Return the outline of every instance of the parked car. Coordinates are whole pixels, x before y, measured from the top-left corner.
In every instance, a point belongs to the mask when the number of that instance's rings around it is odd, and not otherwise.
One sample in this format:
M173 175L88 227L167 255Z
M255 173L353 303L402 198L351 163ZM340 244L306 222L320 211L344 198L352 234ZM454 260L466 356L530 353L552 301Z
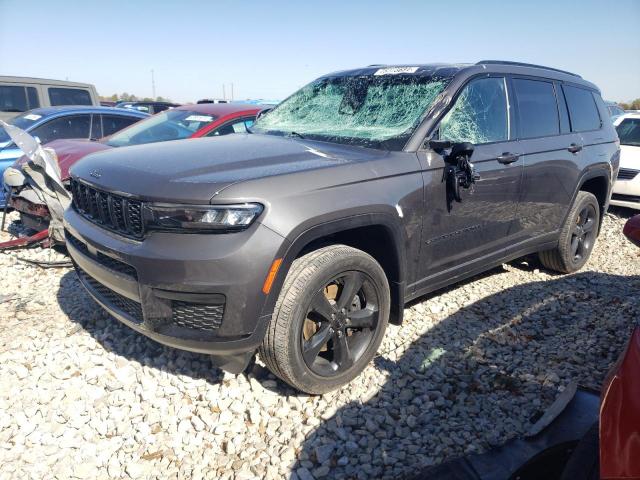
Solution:
M175 103L165 102L151 102L137 101L133 102L129 101L123 101L116 103L115 107L124 108L138 110L147 113L153 114L161 112L171 108L177 107L180 105Z
M611 204L634 209L640 209L640 113L627 113L617 119L615 123L616 129L620 140L621 150L620 168L613 189Z
M625 111L615 102L609 101L605 101L605 103L609 112L611 120L614 121L620 116L625 114Z
M88 105L99 106L99 101L94 85L74 82L23 77L0 76L0 119L7 120L19 114L36 108L69 105Z
M486 60L474 65L375 66L329 74L310 83L258 119L248 134L140 146L95 153L71 167L72 206L65 211L66 240L81 282L100 305L125 324L159 342L182 349L211 354L217 364L232 372L242 371L258 349L269 370L297 389L316 394L335 389L355 378L375 355L389 321L400 324L408 301L515 258L537 252L546 268L571 273L583 267L594 247L620 158L617 136L597 87L574 74L540 66Z
M87 139L95 139L111 134L144 118L149 116L145 113L122 109L116 109L107 107L83 106L61 106L35 109L8 120L8 123L21 128L37 138L43 144L59 139L74 138ZM7 167L11 165L24 154L21 149L16 146L2 127L0 127L0 178ZM4 188L0 188L0 208L4 208L6 201Z
M85 139L59 140L48 143L47 147L52 148L56 153L61 171L61 177L63 181L69 180L69 167L88 154L113 148L188 138L225 135L230 133L245 132L253 123L257 114L260 110L260 106L204 104L206 105L186 105L157 114L116 133L96 141L89 141ZM25 226L38 230L48 227L49 212L45 204L33 202L16 192L11 202L11 206L20 212L22 222ZM16 166L27 161L25 156L17 162Z

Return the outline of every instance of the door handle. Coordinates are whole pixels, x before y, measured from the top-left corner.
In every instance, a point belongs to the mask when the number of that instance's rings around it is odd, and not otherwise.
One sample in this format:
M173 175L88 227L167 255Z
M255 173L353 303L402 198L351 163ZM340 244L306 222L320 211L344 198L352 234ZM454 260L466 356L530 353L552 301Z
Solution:
M510 164L518 160L520 156L520 154L516 154L508 152L506 152L501 154L501 155L497 157L497 161L502 164Z
M568 149L568 151L575 154L576 153L580 152L583 148L583 146L575 143L572 143Z

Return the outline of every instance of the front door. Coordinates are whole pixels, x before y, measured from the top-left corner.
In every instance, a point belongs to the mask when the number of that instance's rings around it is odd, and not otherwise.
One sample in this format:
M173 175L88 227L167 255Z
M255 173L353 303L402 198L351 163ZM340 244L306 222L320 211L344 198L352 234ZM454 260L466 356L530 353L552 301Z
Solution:
M446 184L443 180L444 160L440 154L428 148L418 153L423 170L424 188L424 199L423 226L419 274L419 280L415 286L417 291L439 284L488 261L494 257L498 259L510 241L511 229L517 211L523 172L523 162L513 135L509 96L506 78L497 76L484 76L472 80L461 90L452 107L439 124L437 138L454 142L469 142L475 145L471 161L480 177L468 190L462 189L461 202L449 201Z

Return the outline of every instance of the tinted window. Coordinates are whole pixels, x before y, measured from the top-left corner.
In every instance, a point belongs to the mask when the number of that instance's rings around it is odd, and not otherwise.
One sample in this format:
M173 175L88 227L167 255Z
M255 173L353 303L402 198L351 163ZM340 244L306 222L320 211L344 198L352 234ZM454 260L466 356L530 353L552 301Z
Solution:
M0 86L0 111L7 112L21 112L29 110L26 97L25 88L21 86Z
M254 121L253 119L249 120L243 119L241 120L226 124L208 133L206 136L216 136L229 134L236 133L248 133L248 129L253 125Z
M506 84L504 78L486 78L473 81L464 87L457 99L455 104L440 123L440 139L458 142L470 142L476 144L504 141L509 139L509 121L508 117Z
M518 108L519 130L519 138L532 138L559 134L559 122L558 111L553 84L548 82L535 80L521 79L514 79L513 82L515 95Z
M111 115L102 115L103 122L103 136L108 136L138 121L138 118L134 118L121 116Z
M640 146L640 118L627 118L622 121L616 128L621 144L624 145Z
M73 138L89 138L90 128L90 115L77 115L64 117L54 119L36 128L31 132L33 136L38 136L42 144L58 139Z
M40 104L37 92L35 88L36 87L26 87L27 95L28 97L29 109L39 108Z
M91 97L88 91L80 89L68 88L55 88L51 87L48 89L49 93L50 104L53 106L66 105L92 105Z
M576 132L600 129L601 124L600 119L596 104L591 91L582 88L565 85L563 87L568 108L572 127L572 131Z

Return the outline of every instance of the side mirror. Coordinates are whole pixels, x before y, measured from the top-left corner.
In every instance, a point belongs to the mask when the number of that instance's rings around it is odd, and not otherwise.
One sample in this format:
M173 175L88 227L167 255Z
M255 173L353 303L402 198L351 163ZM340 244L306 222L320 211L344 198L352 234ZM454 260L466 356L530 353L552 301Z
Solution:
M443 152L446 149L448 149L452 147L452 142L451 142L447 140L429 140L428 145L431 149L439 153Z
M471 157L474 151L474 145L468 142L461 142L457 143L454 143L451 148L451 152L449 156L452 160L456 160L460 157L465 157L468 159Z

